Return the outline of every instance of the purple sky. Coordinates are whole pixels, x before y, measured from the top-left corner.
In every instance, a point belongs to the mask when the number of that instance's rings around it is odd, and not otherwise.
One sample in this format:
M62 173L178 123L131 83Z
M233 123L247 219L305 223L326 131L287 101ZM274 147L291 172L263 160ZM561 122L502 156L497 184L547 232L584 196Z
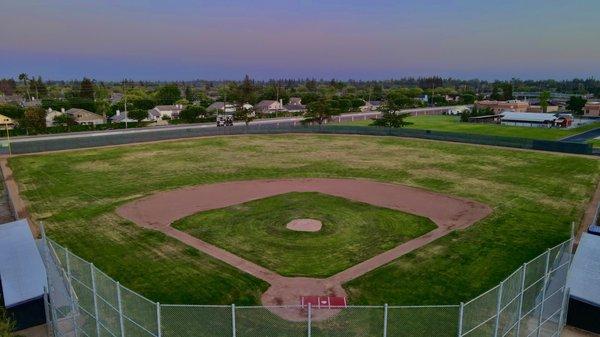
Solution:
M15 76L22 71L49 79L72 79L87 76L103 80L118 80L125 78L150 80L241 79L247 72L254 78L291 77L295 78L384 79L395 77L434 75L484 79L600 77L600 0L415 0L411 1L303 0L204 1L122 0L87 1L83 0L2 0L0 4L0 77Z

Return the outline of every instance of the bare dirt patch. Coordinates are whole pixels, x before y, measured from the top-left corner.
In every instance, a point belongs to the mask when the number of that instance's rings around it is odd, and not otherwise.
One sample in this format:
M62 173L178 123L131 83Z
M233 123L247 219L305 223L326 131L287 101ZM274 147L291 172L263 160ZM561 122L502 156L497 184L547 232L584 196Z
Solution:
M313 219L295 219L286 224L286 228L294 231L307 232L317 232L321 230L322 226L321 221Z

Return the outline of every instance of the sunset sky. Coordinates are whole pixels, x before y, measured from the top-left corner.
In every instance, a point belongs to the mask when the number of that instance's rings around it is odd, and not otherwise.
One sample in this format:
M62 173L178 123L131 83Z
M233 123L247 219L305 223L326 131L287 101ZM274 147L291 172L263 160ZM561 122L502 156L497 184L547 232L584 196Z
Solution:
M46 79L72 79L87 76L102 80L118 80L125 78L152 80L241 79L246 73L259 80L277 77L295 78L382 79L412 76L434 75L482 79L600 77L600 0L470 0L458 1L446 0L300 1L268 0L236 1L146 0L140 1L0 0L0 77L13 77L22 72L42 76Z

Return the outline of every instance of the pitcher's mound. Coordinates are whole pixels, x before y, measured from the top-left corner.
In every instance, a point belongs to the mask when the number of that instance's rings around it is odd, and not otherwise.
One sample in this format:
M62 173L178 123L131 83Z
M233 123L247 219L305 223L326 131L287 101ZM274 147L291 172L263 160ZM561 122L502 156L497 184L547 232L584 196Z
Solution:
M286 229L287 228L294 231L311 232L316 232L321 230L322 225L321 221L313 219L295 219L290 222L286 225Z

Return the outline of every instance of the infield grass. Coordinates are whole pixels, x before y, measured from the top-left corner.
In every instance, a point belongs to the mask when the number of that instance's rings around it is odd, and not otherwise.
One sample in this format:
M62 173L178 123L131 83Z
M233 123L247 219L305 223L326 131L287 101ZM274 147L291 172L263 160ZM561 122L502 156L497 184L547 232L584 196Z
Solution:
M544 140L557 140L599 127L600 127L600 122L596 122L579 127L570 129L548 128L527 127L493 124L460 122L460 117L456 116L442 115L411 116L405 120L414 124L407 126L408 128L438 131L485 135L526 138ZM371 124L372 120L361 121L342 123L342 125L354 125L367 126Z
M467 300L492 287L524 262L569 237L571 221L579 221L600 176L600 165L596 158L452 143L386 137L317 135L257 135L207 138L15 157L10 158L9 162L34 219L44 221L50 237L96 265L126 286L162 303L241 304L259 303L260 295L268 285L160 233L140 228L117 215L115 209L126 202L161 191L199 184L236 180L307 177L360 178L411 185L488 204L494 209L493 214L464 231L455 232L345 285L352 304L454 304Z
M344 270L367 259L435 229L436 225L429 219L389 209L314 192L301 193L293 192L219 209L198 213L175 222L173 226L203 240L234 253L282 275L291 276L327 277ZM298 232L287 229L286 224L295 219L305 218L319 220L323 223L319 232Z

